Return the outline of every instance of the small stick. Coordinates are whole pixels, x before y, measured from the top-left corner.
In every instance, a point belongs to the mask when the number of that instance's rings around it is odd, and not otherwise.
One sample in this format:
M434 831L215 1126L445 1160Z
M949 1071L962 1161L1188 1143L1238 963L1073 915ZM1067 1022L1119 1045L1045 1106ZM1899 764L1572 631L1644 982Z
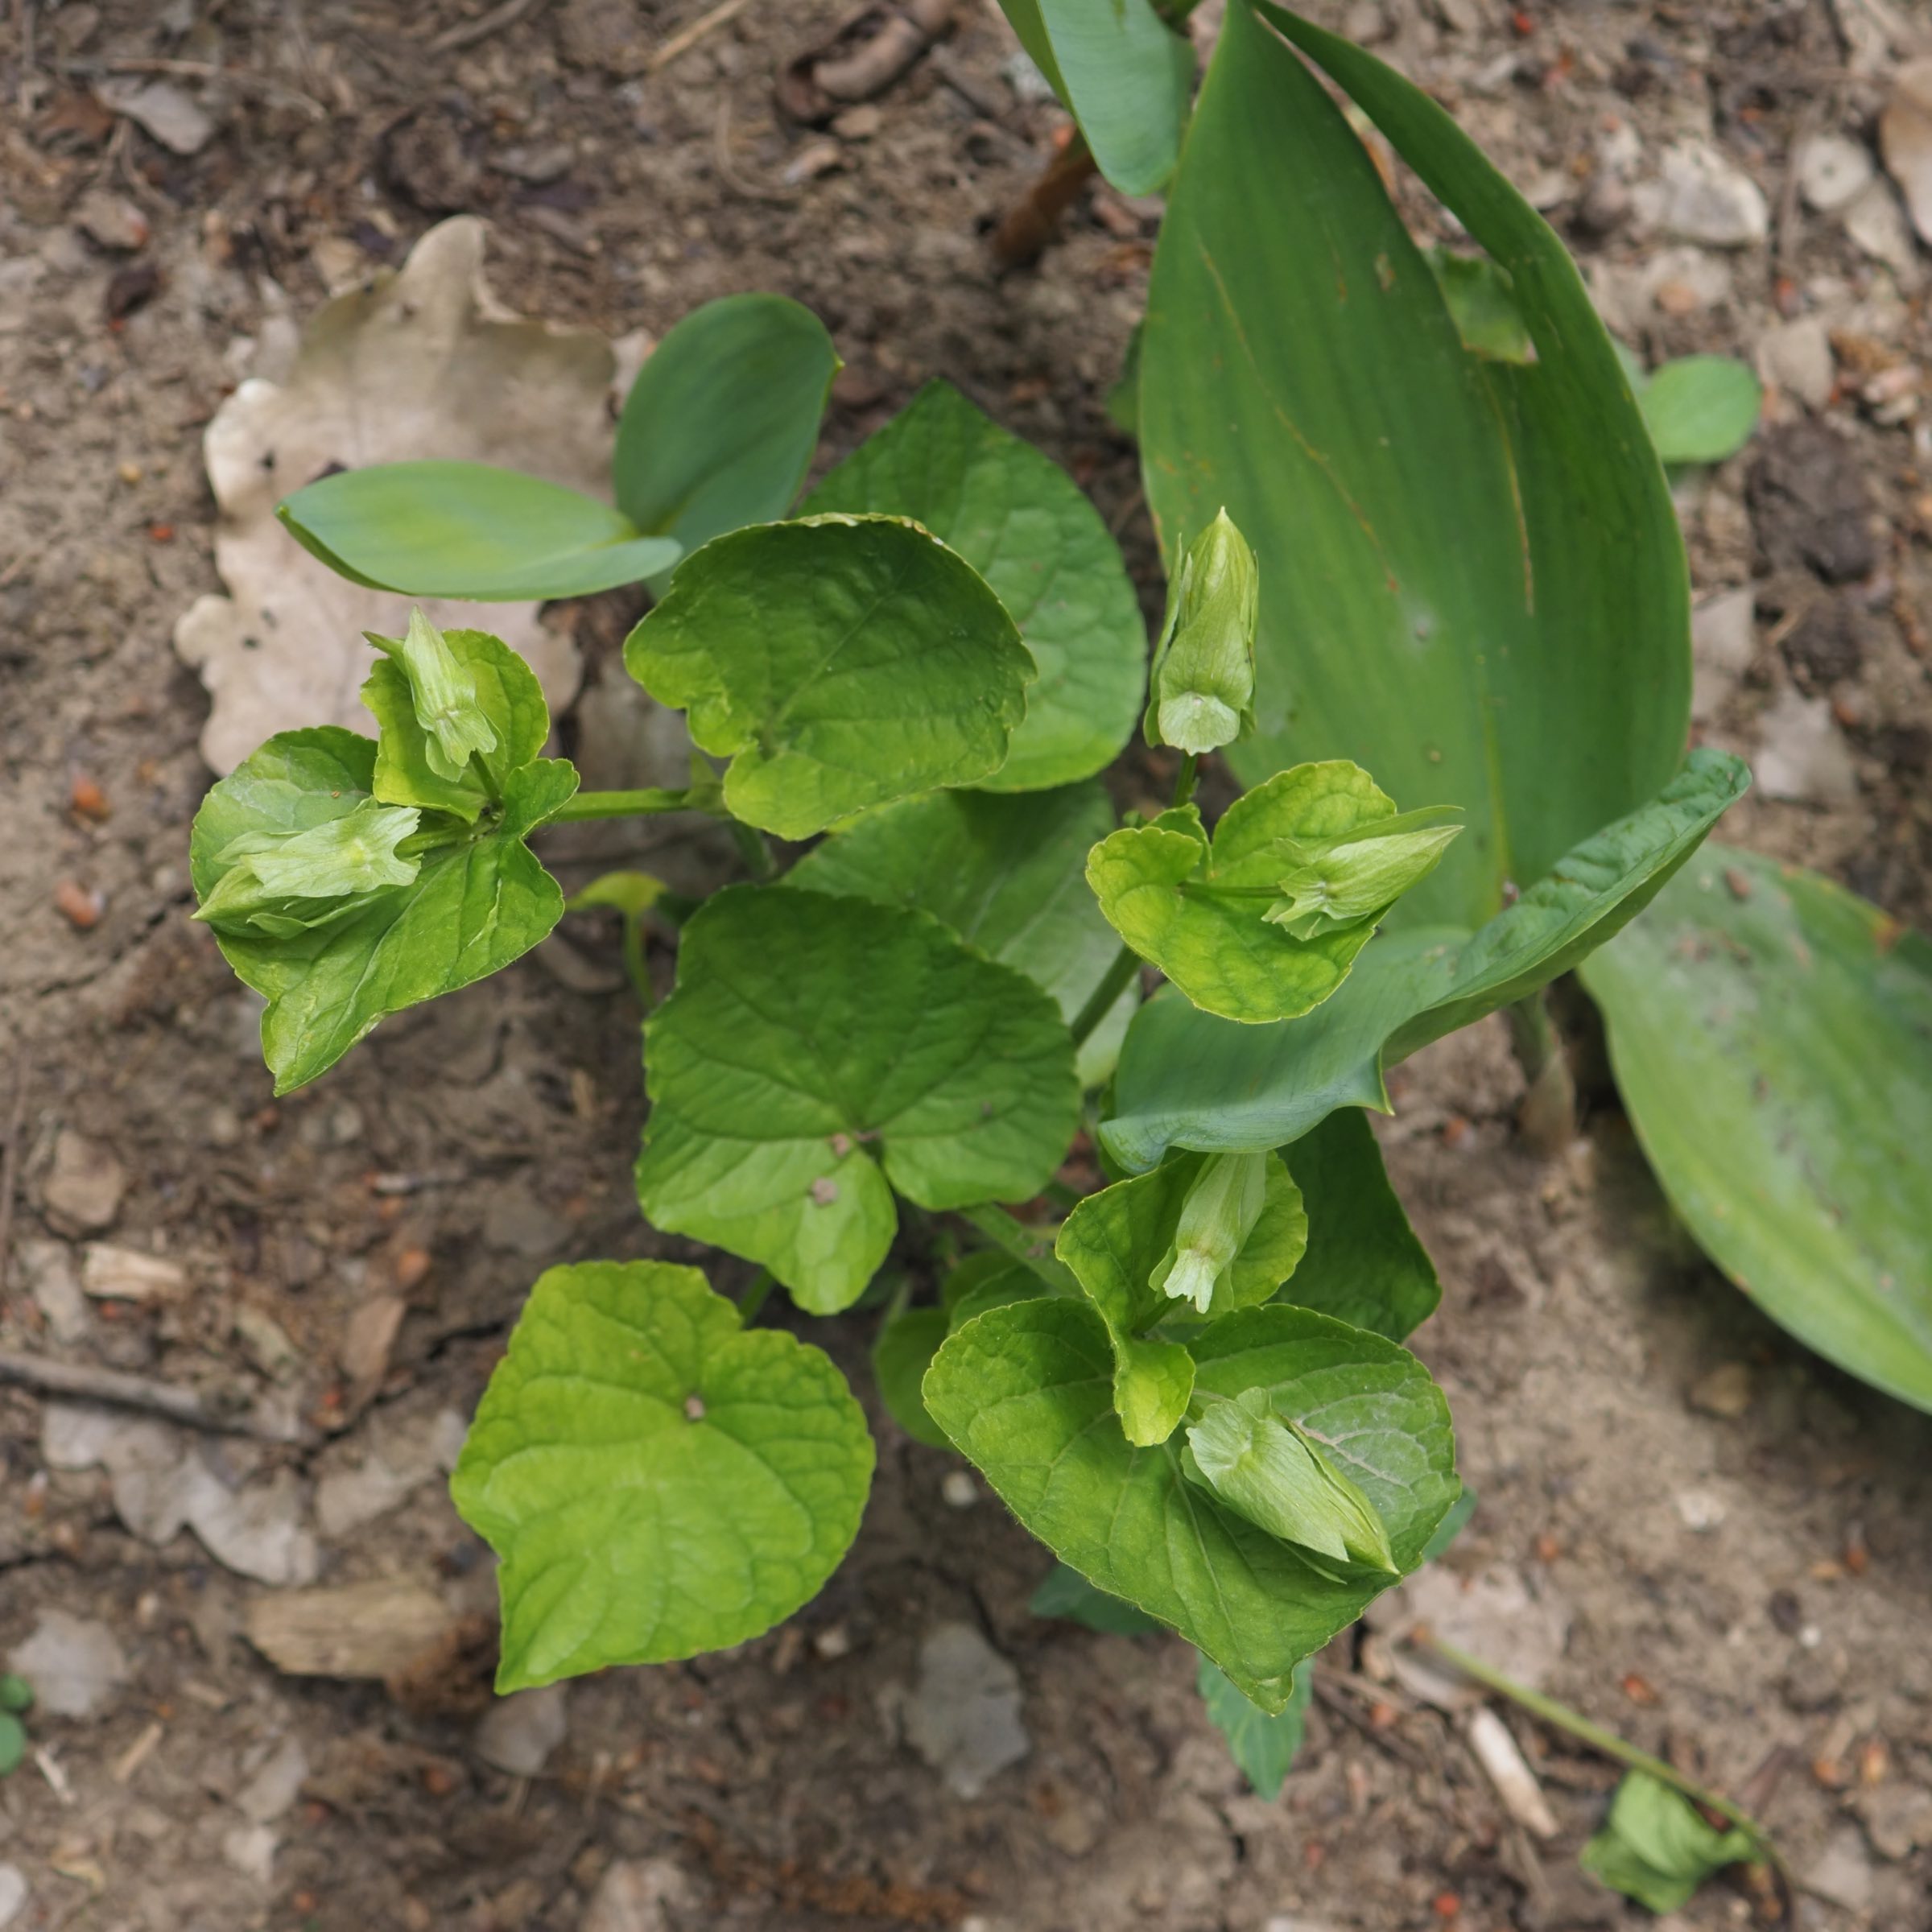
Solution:
M744 10L752 0L722 0L686 27L674 34L647 58L646 72L654 76Z
M226 1413L209 1405L197 1392L147 1377L58 1361L21 1352L0 1349L0 1381L47 1395L109 1404L151 1414L180 1425L210 1432L244 1435L276 1443L306 1440L300 1433L260 1419L247 1409Z
M248 69L226 67L217 63L160 57L114 56L100 60L64 60L57 64L69 74L155 75L221 80L239 88L296 105L314 119L327 120L329 113L322 103L299 90Z
M1009 269L1027 266L1037 261L1055 236L1061 220L1098 169L1084 138L1075 130L996 230L991 247L997 265Z
M4 1298L9 1274L13 1219L22 1160L27 1099L31 1075L31 1059L23 1047L17 1057L14 1099L7 1123L4 1152L0 1154L0 1298Z
M440 53L459 52L514 25L544 4L544 0L504 0L504 3L471 21L458 24L431 38L427 43L428 52Z

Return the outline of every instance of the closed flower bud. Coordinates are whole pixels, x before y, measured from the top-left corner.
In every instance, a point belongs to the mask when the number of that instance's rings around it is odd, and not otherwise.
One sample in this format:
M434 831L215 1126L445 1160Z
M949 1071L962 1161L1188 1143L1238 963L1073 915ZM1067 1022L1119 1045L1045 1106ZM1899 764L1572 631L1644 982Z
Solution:
M1148 741L1198 755L1251 734L1254 729L1255 640L1258 609L1258 571L1253 552L1224 509L1183 555L1171 584L1167 613L1154 660L1144 729Z
M235 839L217 856L223 873L193 916L230 935L288 938L326 926L383 890L413 883L419 871L419 859L399 856L395 848L415 831L421 815L415 808L386 807L367 798L346 814L295 833L250 832Z
M1262 916L1300 940L1354 926L1381 913L1433 870L1461 825L1444 821L1451 807L1434 807L1374 820L1329 840L1279 841L1290 866L1279 880L1280 897Z
M1173 1244L1154 1272L1153 1286L1174 1299L1190 1302L1203 1315L1208 1314L1216 1288L1225 1278L1261 1216L1265 1197L1267 1154L1264 1153L1208 1155L1183 1199Z
M416 609L412 609L406 637L398 641L366 631L364 635L371 644L387 653L402 667L409 685L417 720L426 734L424 754L431 773L452 783L463 778L473 754L497 749L497 733L478 704L475 677L451 650L443 634Z

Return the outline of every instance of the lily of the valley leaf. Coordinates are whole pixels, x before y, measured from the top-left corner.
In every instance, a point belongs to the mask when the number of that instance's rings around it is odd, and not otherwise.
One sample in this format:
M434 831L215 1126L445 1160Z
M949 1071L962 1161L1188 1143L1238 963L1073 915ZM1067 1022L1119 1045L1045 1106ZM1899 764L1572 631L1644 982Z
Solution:
M1187 1189L1177 1224L1174 1241L1155 1271L1154 1285L1170 1298L1189 1302L1205 1316L1218 1286L1230 1282L1233 1265L1261 1215L1265 1199L1269 1155L1258 1153L1210 1157Z
M1258 572L1253 552L1224 508L1183 555L1171 587L1165 624L1156 648L1144 727L1149 743L1170 745L1192 755L1207 753L1254 732L1255 638L1258 615Z
M1298 1424L1278 1414L1266 1389L1252 1388L1214 1404L1187 1433L1192 1458L1208 1485L1230 1508L1268 1533L1336 1560L1389 1572L1397 1568L1381 1519L1359 1488L1336 1470L1320 1447Z
M412 609L406 636L399 641L365 631L366 640L398 662L408 681L417 719L427 735L426 757L432 773L448 782L462 778L473 754L494 752L498 742L496 732L479 703L476 679L451 649L441 632L417 609Z
M287 939L316 929L376 894L415 881L420 861L398 854L398 845L415 832L421 814L413 808L392 807L366 797L344 815L295 832L251 832L234 838L216 855L216 864L225 869L193 917L221 931Z
M1282 853L1292 864L1280 881L1281 898L1262 917L1303 940L1357 925L1379 914L1434 869L1462 827L1447 818L1454 807L1429 807L1362 824L1336 836L1307 840L1282 840Z

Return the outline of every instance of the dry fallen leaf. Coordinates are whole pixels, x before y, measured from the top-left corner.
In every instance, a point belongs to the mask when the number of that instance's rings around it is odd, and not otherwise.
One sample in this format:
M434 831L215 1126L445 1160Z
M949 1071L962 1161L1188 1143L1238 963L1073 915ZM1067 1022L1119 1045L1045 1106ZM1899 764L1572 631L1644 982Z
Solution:
M445 221L421 237L405 264L329 301L309 322L287 382L246 381L211 421L204 441L206 466L221 514L214 560L230 595L201 597L176 623L175 648L206 683L214 704L200 743L209 765L225 774L275 732L329 722L370 732L357 692L372 662L362 630L400 631L411 600L349 584L299 547L273 515L279 499L336 468L429 457L483 461L526 471L606 497L613 431L608 402L618 359L601 333L514 316L493 298L482 280L485 225L467 216ZM481 605L426 601L423 609L436 623L488 627L521 653L537 672L554 712L574 697L580 672L574 644L539 623L535 603Z
M1880 145L1886 167L1902 192L1920 239L1932 245L1932 59L1920 59L1901 67L1880 122Z

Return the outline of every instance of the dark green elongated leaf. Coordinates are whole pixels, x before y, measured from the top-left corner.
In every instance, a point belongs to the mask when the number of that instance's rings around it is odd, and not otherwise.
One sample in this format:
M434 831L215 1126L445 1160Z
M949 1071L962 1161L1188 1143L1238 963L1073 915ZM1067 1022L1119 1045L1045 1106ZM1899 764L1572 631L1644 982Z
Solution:
M1674 1912L1688 1902L1702 1884L1724 1867L1761 1855L1753 1835L1737 1827L1721 1832L1707 1824L1686 1796L1641 1771L1631 1770L1618 1786L1604 1827L1586 1844L1579 1857L1582 1868L1604 1884L1660 1914Z
M988 1309L1056 1292L1034 1268L999 1249L984 1249L968 1254L947 1278L942 1288L942 1302L947 1314L949 1329L957 1329Z
M1113 1413L1113 1355L1098 1312L1071 1299L1038 1299L989 1311L956 1332L939 1351L923 1386L927 1410L1027 1527L1096 1587L1134 1604L1195 1643L1265 1711L1281 1712L1292 1699L1294 1666L1352 1621L1389 1578L1331 1575L1221 1505L1183 1472L1178 1439L1150 1450L1129 1444ZM1278 1304L1242 1311L1217 1323L1192 1344L1198 1385L1227 1397L1258 1386L1318 1439L1381 1517L1399 1570L1410 1570L1458 1491L1447 1406L1424 1369L1396 1344L1312 1312Z
M881 1399L894 1419L914 1439L934 1447L948 1447L948 1439L927 1414L919 1388L934 1353L948 1333L947 1314L943 1307L923 1307L898 1310L882 1323L872 1348L872 1364Z
M842 365L819 318L794 300L769 294L744 294L714 299L686 315L657 345L632 385L619 423L612 477L618 506L641 530L675 539L685 554L745 525L772 522L786 514L809 465L832 381Z
M829 516L747 528L715 539L679 569L667 595L630 634L625 667L660 703L687 711L692 737L703 751L733 758L724 779L724 801L736 817L786 838L804 838L853 813L942 786L976 783L1000 769L1024 712L1034 663L999 600L968 564L913 523L894 518Z
M1439 1525L1422 1554L1424 1562L1434 1562L1445 1554L1466 1527L1477 1509L1478 1498L1475 1492L1465 1485L1451 1508Z
M670 568L683 553L675 540L645 533L611 506L567 487L506 469L473 462L425 460L379 464L323 477L282 501L276 514L303 547L350 581L417 597L510 602L583 595L639 580Z
M1032 1197L1052 1175L1073 1133L1078 1107L1071 1038L1050 997L1020 974L967 949L934 919L900 909L789 889L735 887L713 896L683 928L676 989L646 1023L646 1075L652 1108L635 1178L645 1214L660 1228L706 1240L766 1266L811 1311L832 1313L855 1302L886 1255L897 1224L892 1190L931 1210Z
M1634 1128L1666 1193L1706 1251L1767 1315L1832 1361L1897 1398L1932 1410L1932 1190L1926 1163L1932 1143L1932 943L1823 877L1732 848L1711 846L1680 873L1644 918L1587 964L1583 981L1605 1013L1612 1068Z
M815 1595L851 1545L865 1505L875 1455L862 1413L837 1368L820 1352L774 1328L742 1331L736 1309L695 1269L655 1262L580 1264L550 1269L539 1279L485 1394L451 1482L459 1513L498 1551L504 1628L497 1688L504 1692L617 1665L665 1662L739 1643L772 1627Z
M1051 458L998 426L949 384L936 381L817 485L804 506L805 513L886 514L912 518L978 570L1011 615L1039 669L1005 765L981 786L997 791L1032 791L1088 777L1110 763L1132 733L1145 680L1147 642L1138 603L1117 544L1093 505Z
M1113 828L1114 815L1103 786L1092 780L1022 797L979 792L943 792L877 809L822 841L793 866L785 881L815 891L905 906L930 913L971 944L1026 975L1052 994L1068 1022L1077 1016L1118 955L1118 943L1088 890L1081 872L1088 848ZM1139 993L1131 985L1080 1050L1080 1069L1084 1086L1099 1085L1110 1072Z
M1256 1705L1203 1653L1199 1658L1196 1684L1209 1717L1227 1740L1231 1756L1257 1795L1269 1802L1278 1798L1305 1736L1307 1714L1314 1694L1311 1666L1307 1661L1296 1666L1290 1701L1284 1711L1273 1715Z
M1184 35L1169 29L1147 0L1001 0L1001 4L1029 54L1079 122L1100 170L1113 185L1129 196L1154 193L1174 171L1196 67L1191 44Z
M1233 1026L1169 996L1154 999L1136 1016L1115 1078L1113 1113L1100 1130L1111 1158L1134 1171L1156 1164L1170 1146L1227 1151L1286 1146L1340 1106L1388 1109L1382 1069L1431 1041L1521 998L1574 966L1633 919L1686 861L1749 781L1745 766L1729 754L1701 748L1654 802L1585 841L1519 900L1472 935L1454 928L1406 929L1378 936L1335 996L1304 1018L1265 1028Z
M1253 781L1298 758L1356 758L1397 799L1462 806L1469 828L1392 919L1476 925L1575 845L1662 786L1685 740L1689 681L1687 590L1681 541L1660 467L1612 350L1561 242L1433 101L1360 49L1264 3L1265 19L1329 71L1509 275L1538 355L1530 365L1481 361L1465 352L1434 276L1397 219L1365 150L1315 78L1245 0L1232 6L1173 186L1150 283L1140 426L1148 493L1169 562L1224 506L1254 548L1261 568L1260 736L1230 749L1236 770Z
M1028 1608L1035 1616L1065 1619L1103 1633L1133 1636L1160 1633L1166 1626L1132 1604L1098 1590L1065 1563L1056 1563L1030 1596Z
M1436 1273L1389 1182L1379 1147L1363 1110L1348 1107L1332 1113L1293 1145L1289 1166L1308 1205L1308 1243L1300 1264L1280 1291L1281 1298L1400 1341L1434 1312L1441 1296Z
M324 1071L386 1015L487 976L528 951L552 929L563 913L564 895L523 842L528 833L559 809L577 789L576 772L566 761L539 759L507 775L500 807L474 826L444 819L448 841L422 853L415 881L372 894L333 922L296 938L250 937L217 931L218 944L236 975L268 1000L262 1027L263 1051L279 1095ZM197 897L205 903L229 869L222 855L253 835L298 832L347 815L371 799L377 755L375 743L335 726L278 734L209 791L195 819L190 865Z
M1744 446L1756 426L1764 397L1761 383L1751 368L1735 358L1716 355L1694 355L1666 362L1653 372L1639 391L1639 402L1660 458L1667 464L1711 464L1724 460Z

